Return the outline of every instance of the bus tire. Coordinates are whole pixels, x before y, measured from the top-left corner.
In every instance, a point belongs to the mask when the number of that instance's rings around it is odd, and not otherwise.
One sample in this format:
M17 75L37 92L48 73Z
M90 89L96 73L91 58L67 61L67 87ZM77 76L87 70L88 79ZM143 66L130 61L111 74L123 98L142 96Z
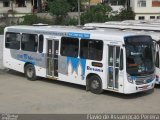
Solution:
M92 93L97 94L99 94L103 92L102 86L102 82L100 78L97 76L96 75L92 76L89 80L89 89Z
M27 78L28 79L32 81L35 81L37 78L34 65L30 64L29 64L25 66L25 75Z

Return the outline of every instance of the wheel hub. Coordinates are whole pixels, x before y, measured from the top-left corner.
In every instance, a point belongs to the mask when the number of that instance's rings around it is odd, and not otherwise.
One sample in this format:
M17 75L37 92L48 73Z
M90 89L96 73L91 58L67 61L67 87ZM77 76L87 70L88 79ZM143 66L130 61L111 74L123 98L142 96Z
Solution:
M93 80L91 86L92 88L97 89L99 86L99 82L97 80Z
M30 77L32 77L34 72L32 68L28 68L27 73L28 77L32 78Z

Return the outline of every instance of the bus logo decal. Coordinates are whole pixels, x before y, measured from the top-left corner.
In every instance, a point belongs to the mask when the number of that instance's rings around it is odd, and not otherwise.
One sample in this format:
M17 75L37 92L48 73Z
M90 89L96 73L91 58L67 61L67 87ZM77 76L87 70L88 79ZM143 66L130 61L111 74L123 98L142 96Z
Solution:
M103 72L103 70L98 68L92 68L89 66L87 66L87 70L89 70L99 72Z
M17 54L17 59L22 61L25 62L30 62L34 64L36 64L36 62L41 61L42 61L42 58L38 58L31 56L27 54Z

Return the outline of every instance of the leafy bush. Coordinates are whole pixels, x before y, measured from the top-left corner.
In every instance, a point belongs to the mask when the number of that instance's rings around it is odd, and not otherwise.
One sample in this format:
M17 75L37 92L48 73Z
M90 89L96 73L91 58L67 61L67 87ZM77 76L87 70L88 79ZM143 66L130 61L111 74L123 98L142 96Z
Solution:
M91 9L83 13L82 12L81 19L82 24L88 23L91 22L104 22L108 20L108 16L109 14L112 10L113 9L109 6L104 4L97 4L96 6L92 7L91 8Z
M58 24L62 24L63 22L63 21L67 15L70 10L70 4L66 1L68 0L54 0L51 2L49 2L49 11L52 16L56 16L56 20L55 23Z
M27 15L22 18L24 19L23 22L19 23L22 25L29 25L41 23L48 24L53 24L53 22L47 19L43 19L39 17L36 16L38 15L32 14L31 15Z
M4 32L4 27L0 26L0 34L3 34Z
M75 18L70 18L66 21L65 21L64 25L78 25L78 20Z
M129 20L134 20L135 18L135 13L131 10L133 9L130 8L126 9L122 9L120 13L114 16L112 16L111 15L110 20L118 21Z

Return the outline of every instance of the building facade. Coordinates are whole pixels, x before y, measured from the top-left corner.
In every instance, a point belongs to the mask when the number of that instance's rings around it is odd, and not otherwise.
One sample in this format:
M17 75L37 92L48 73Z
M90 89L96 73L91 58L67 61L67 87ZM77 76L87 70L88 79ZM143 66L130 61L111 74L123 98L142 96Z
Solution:
M23 15L29 13L33 13L38 11L38 8L40 8L43 6L39 7L37 6L42 5L45 3L45 0L0 0L0 15L7 13L8 14L13 14L14 12L14 15Z
M0 0L0 11L1 15L3 13L31 13L33 6L32 2L29 0Z
M127 2L123 2L123 5L122 4L122 0L121 1L120 3L120 0L87 0L85 4L88 6L88 5L93 6L99 3L103 3L108 4L112 7L113 11L117 12L121 12L119 11L124 8L124 6L128 3L130 4L130 6L135 13L135 20L145 20L156 19L160 19L160 0L127 0ZM18 16L22 16L27 13L32 13L37 11L38 5L42 4L42 10L43 8L43 4L48 0L0 0L0 17L3 16L4 13L11 14L13 13ZM38 3L38 1L40 1L43 3ZM125 3L125 5L124 4Z
M135 15L135 20L149 20L156 19L160 19L160 0L130 0L130 5L133 11L134 11L136 16Z

